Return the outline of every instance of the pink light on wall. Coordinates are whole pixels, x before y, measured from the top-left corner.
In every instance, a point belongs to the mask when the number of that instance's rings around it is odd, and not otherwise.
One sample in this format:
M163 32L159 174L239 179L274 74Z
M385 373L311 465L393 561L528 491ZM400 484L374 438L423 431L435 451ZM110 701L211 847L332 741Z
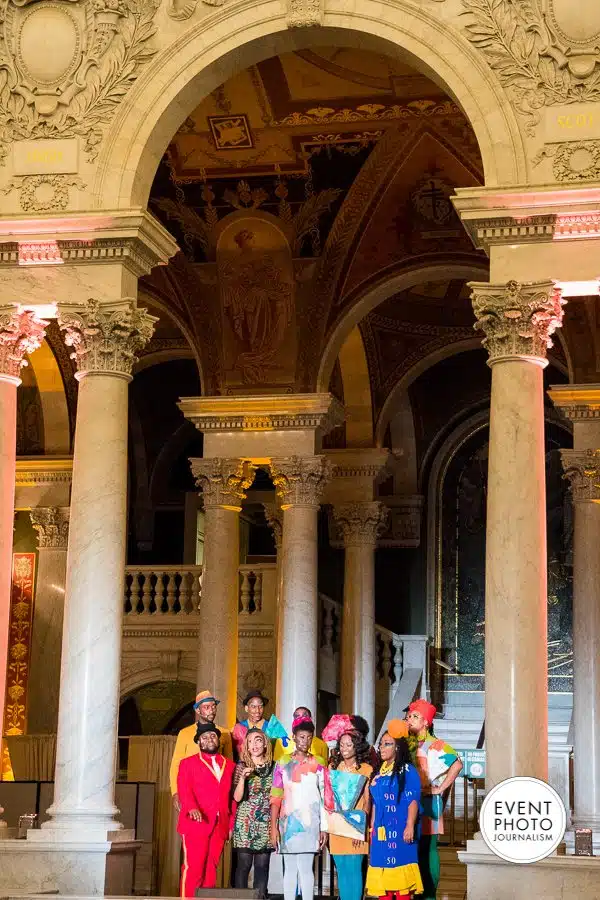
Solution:
M18 263L21 266L38 265L52 265L63 264L63 260L61 254L57 241L46 241L44 242L19 242L19 250Z

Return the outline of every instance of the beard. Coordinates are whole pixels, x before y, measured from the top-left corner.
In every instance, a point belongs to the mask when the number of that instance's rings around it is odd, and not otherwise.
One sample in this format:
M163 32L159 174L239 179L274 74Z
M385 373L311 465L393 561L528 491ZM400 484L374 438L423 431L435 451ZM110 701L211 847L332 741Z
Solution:
M218 752L218 747L212 747L210 748L202 748L202 752L211 755L216 755Z

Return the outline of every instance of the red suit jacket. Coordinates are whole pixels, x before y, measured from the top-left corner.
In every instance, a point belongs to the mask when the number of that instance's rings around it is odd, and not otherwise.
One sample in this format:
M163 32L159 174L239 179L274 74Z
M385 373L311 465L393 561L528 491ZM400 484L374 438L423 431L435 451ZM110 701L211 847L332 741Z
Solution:
M203 830L207 837L214 832L219 833L225 841L234 823L236 804L233 800L232 780L235 766L232 761L216 753L216 761L222 773L219 781L214 771L210 754L197 754L182 760L179 769L177 781L177 790L181 806L178 822L178 832L183 835L196 834L198 837ZM202 822L197 822L189 818L188 814L191 809L198 809L202 816Z

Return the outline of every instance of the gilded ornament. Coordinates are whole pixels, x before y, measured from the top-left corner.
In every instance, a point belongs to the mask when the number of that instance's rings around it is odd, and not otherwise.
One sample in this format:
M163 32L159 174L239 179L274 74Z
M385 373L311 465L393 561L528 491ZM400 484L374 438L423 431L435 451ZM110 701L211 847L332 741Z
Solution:
M0 163L6 156L10 145L19 140L83 137L88 160L95 161L102 138L102 126L108 124L122 100L138 77L142 65L157 52L148 44L155 31L153 19L159 0L71 0L67 3L54 0L0 0ZM53 53L45 50L48 33L53 33Z
M561 450L561 459L564 471L564 476L570 483L574 502L600 501L600 450L589 449L587 450Z
M548 349L553 346L551 336L562 323L564 302L560 290L552 281L545 282L519 283L510 280L507 284L471 283L473 308L477 320L473 328L484 332L483 346L488 350L490 364L505 359L525 358L545 361Z
M323 490L332 473L332 463L324 456L320 455L312 457L298 457L272 458L269 467L271 477L275 486L278 499L283 510L290 506L302 506L319 507Z
M518 113L527 118L526 129L530 135L540 120L540 111L544 106L587 102L592 103L600 101L600 21L598 4L589 3L585 18L562 0L519 0L461 0L470 20L465 29L469 40L483 52L489 64L506 87Z
M199 459L190 459L192 473L202 491L205 508L219 506L234 509L241 509L242 502L246 497L246 491L251 485L254 479L256 467L248 460L236 458L231 459L223 458L203 458Z

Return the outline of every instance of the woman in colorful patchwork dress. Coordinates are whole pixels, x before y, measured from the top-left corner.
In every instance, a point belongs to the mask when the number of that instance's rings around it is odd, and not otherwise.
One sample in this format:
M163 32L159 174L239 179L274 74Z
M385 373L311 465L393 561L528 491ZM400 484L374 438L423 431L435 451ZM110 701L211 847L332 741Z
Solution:
M419 843L419 865L424 886L424 900L435 900L440 877L440 862L438 846L438 835L444 833L443 818L444 797L462 770L462 763L456 752L450 745L439 739L433 733L433 723L436 712L436 707L423 698L409 704L407 719L410 736L416 741L415 762L421 780L423 813L421 823Z
M253 886L261 898L266 898L269 873L270 855L273 848L270 842L270 797L273 781L274 764L272 758L271 743L261 729L251 728L246 734L242 748L241 759L237 765L233 776L234 800L238 803L233 833L233 846L236 851L235 888L247 889L250 870L254 864Z
M338 875L338 885L340 900L362 900L364 884L363 861L368 851L368 842L337 835L329 834L329 849L334 860ZM369 763L371 756L371 747L362 735L352 729L343 733L340 737L330 759L330 768L340 771L365 776L370 780L374 768ZM366 784L354 808L368 812L370 795Z
M295 750L292 754L283 756L275 767L271 797L271 841L283 856L284 880L284 900L295 900L298 881L303 900L312 900L314 893L314 875L313 868L315 855L325 844L327 836L327 826L324 807L324 768L309 751L315 730L312 720L305 716L294 720L292 728Z
M407 722L392 719L380 743L381 766L371 782L370 793L373 806L371 818L371 844L366 886L367 894L392 900L409 900L413 894L422 892L423 888L418 863L418 844L417 823L421 790L419 775L410 761Z

